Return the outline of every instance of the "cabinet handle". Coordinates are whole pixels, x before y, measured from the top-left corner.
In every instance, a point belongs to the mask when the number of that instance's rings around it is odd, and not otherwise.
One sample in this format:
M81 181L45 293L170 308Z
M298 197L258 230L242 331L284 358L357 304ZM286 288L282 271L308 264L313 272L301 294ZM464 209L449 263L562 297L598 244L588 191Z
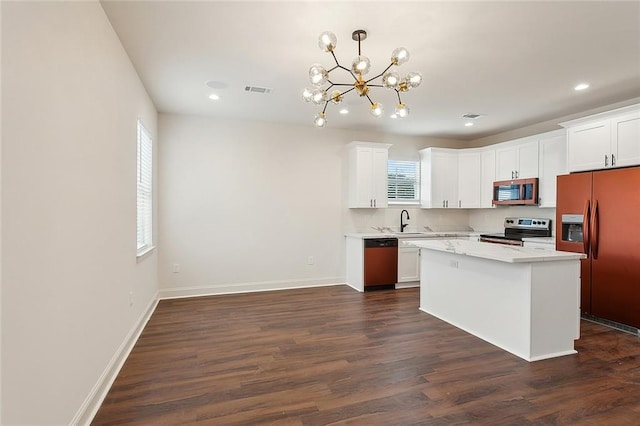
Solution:
M514 178L514 173L512 170L511 177L513 180Z
M373 207L373 201L374 200L370 199L370 207Z
M611 165L614 166L615 166L615 158L614 154L611 154Z
M461 200L459 200L459 208L461 208Z
M448 209L448 200L446 200L446 206Z
M373 202L374 207L377 207L377 199L374 199Z
M445 206L445 202L443 199L442 205L443 209Z
M605 154L605 167L608 167L608 155Z

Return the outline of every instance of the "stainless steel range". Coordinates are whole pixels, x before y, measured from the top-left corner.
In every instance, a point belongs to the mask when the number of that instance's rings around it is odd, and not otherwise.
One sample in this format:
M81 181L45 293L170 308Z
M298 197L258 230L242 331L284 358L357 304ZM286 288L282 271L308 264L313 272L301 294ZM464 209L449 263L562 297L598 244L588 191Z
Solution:
M551 219L545 218L523 218L509 217L504 220L505 233L489 234L480 234L480 241L493 243L523 246L522 239L528 237L551 237L552 234L551 229Z

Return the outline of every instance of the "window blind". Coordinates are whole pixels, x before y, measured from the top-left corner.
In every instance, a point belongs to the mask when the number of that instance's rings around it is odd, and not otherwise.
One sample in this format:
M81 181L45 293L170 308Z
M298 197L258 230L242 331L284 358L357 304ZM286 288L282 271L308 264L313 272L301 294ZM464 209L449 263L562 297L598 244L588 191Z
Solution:
M152 195L153 191L152 158L152 139L150 134L138 119L137 128L137 250L138 256L152 248L153 244L153 202Z
M419 203L420 189L419 191L420 173L420 163L417 161L410 161L388 160L388 199L390 203Z

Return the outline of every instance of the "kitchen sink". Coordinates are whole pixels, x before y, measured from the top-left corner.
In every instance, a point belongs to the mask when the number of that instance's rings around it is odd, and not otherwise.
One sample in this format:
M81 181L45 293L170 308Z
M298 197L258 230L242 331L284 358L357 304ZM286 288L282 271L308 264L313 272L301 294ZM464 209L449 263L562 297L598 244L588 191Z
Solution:
M426 236L429 233L425 232L396 232L395 235L397 237L413 238L422 237Z

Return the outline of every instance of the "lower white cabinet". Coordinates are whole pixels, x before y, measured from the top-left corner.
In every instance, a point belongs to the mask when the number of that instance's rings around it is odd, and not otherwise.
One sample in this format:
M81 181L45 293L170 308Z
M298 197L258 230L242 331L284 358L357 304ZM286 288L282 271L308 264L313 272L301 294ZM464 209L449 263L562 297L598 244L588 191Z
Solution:
M398 282L412 282L420 280L420 257L419 248L415 247L408 247L400 245L398 252Z

